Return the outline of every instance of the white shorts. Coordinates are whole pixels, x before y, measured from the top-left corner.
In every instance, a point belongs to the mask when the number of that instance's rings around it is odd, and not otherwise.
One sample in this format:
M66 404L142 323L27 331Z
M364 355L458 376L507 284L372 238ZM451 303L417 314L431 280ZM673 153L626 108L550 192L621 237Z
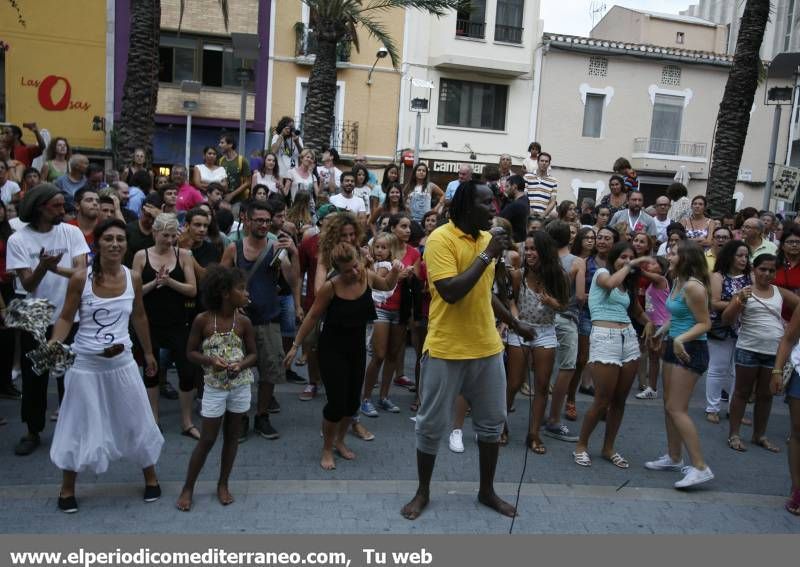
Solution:
M526 341L512 330L508 330L504 338L504 342L509 346L515 347L546 348L556 348L558 345L556 334L555 325L531 325L535 331L535 335L533 341Z
M637 334L632 325L621 329L592 326L590 337L590 345L588 363L594 363L609 364L621 366L629 362L640 358L640 348Z
M233 413L245 413L250 410L251 398L251 384L242 384L229 390L225 390L207 385L204 386L203 394L201 416L208 418L217 418L223 416L226 411Z

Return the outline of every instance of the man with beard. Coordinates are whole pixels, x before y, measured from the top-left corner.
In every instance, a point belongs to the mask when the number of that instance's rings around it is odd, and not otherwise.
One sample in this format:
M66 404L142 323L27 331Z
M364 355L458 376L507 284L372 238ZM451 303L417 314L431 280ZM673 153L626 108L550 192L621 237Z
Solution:
M84 269L89 248L79 228L63 223L65 200L63 193L54 184L44 183L27 192L20 205L19 218L28 224L9 238L7 246L7 270L15 273L20 291L27 294L28 298L44 298L55 307L47 332L48 338L52 331L52 325L60 315L70 278L75 272ZM25 356L21 356L22 392L21 416L29 431L15 447L15 454L22 456L31 454L40 444L40 434L44 429L47 404L48 374L40 376L33 371L31 361ZM31 333L20 331L21 353L30 352L39 346ZM64 396L63 377L58 377L59 400ZM70 341L76 329L75 325L70 335Z

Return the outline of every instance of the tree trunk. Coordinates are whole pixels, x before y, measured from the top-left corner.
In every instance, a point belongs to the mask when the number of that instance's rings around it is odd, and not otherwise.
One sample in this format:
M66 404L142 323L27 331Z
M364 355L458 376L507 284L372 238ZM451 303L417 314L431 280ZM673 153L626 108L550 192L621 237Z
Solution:
M152 145L155 128L154 118L156 109L158 90L160 25L161 6L160 0L131 0L130 18L131 22L126 79L124 85L120 117L115 126L115 161L118 167L124 167L130 163L134 148L140 147L145 149L148 163L152 163Z
M708 206L715 217L733 209L733 195L738 177L738 172L749 127L750 113L758 86L760 64L759 53L770 12L770 0L747 0L741 23L733 62L718 113L716 134L714 140L712 160L707 189Z
M319 33L317 40L316 58L308 82L308 89L303 119L304 146L317 151L322 151L330 145L331 134L335 119L334 114L336 91L337 70L336 66L337 54L337 41L328 34Z

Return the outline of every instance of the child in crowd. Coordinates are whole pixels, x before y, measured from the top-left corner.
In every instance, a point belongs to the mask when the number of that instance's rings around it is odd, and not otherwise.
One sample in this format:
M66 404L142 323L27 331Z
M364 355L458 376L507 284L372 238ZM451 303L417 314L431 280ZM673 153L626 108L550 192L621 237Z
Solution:
M228 489L228 479L237 453L242 417L249 410L251 398L252 370L257 361L255 335L251 321L238 311L249 303L245 274L241 270L214 265L207 270L204 282L204 303L209 310L198 315L193 323L187 345L187 356L190 362L203 367L205 384L201 413L203 417L201 437L190 459L185 483L176 505L180 511L190 511L195 483L209 453L215 442L221 426L223 430L223 444L217 496L222 505L230 505L234 500Z

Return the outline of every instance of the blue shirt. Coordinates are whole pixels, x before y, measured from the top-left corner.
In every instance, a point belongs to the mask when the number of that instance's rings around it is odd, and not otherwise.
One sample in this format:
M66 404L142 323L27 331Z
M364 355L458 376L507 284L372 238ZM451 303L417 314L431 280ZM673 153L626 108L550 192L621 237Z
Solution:
M281 305L278 296L278 268L273 269L270 265L274 252L274 248L269 251L257 270L249 280L247 286L251 302L245 309L253 325L260 326L275 322L280 316ZM236 241L236 265L248 274L255 261L249 261L245 258L243 250L243 241Z
M686 303L685 294L685 285L677 294L677 296L673 297L675 288L673 287L666 302L666 307L671 315L671 322L669 332L669 337L674 339L687 331L697 323L696 318ZM708 340L705 332L694 340Z
M146 196L140 188L133 186L129 186L129 199L126 208L134 213L138 216L146 199Z
M457 179L448 183L445 193L445 200L448 201L452 200L458 187L461 185L461 181Z
M597 283L598 277L602 274L609 274L610 272L605 268L598 268L593 277L589 294L588 303L592 321L604 321L631 324L628 309L630 305L630 296L626 293L621 291L616 287L610 290L606 290Z

